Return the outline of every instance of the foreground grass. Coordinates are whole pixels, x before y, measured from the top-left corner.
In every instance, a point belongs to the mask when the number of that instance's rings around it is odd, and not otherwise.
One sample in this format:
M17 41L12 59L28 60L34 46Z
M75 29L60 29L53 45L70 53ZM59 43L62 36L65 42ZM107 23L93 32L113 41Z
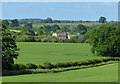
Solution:
M19 54L20 52L20 55L16 61L15 62L19 64L28 64L26 63L41 64L47 62L56 63L71 62L79 61L84 60L97 58L101 58L97 56L92 56L92 53L91 53L89 44L85 43L48 43L32 42L18 42L17 44L20 49Z
M118 63L113 63L115 64L103 65L105 66L95 67L90 68L75 70L69 71L57 73L48 73L34 74L24 75L12 76L8 76L2 77L4 83L5 82L117 82L118 80Z

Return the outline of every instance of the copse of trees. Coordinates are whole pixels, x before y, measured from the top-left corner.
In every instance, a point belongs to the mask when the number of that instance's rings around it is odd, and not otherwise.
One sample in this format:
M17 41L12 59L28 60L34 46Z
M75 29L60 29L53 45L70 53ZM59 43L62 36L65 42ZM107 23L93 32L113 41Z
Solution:
M10 23L6 20L2 20L2 25L4 26L8 26Z
M66 33L69 32L70 32L70 26L68 25L66 25L62 27L61 30Z
M20 24L33 23L78 23L91 22L99 22L97 21L88 21L76 20L77 21L73 20L54 20L51 18L41 19L37 18L39 19L32 18L30 19L20 19L18 20Z
M51 26L47 25L44 25L42 28L44 32L49 32L50 34L51 30Z
M26 23L24 26L24 28L28 29L32 29L33 27L32 23Z
M57 39L59 38L55 37L57 38L53 37L52 36L53 31L55 33L60 33L73 34L77 35L78 33L82 35L86 35L85 34L87 31L87 26L85 26L81 24L80 24L76 26L71 26L73 27L72 29L70 25L56 25L58 24L50 25L44 25L39 27L41 28L34 28L33 23L28 22L24 24L19 24L18 20L16 19L12 20L5 20L3 21L3 25L8 27L9 29L16 30L20 30L20 32L13 32L11 33L15 36L13 37L16 37L16 41L20 42L24 41L22 42L37 42L35 41L39 42L37 41L42 42L65 42L72 43L72 42L76 43L81 42L85 42L85 38L84 41L80 38L81 39L75 38L73 40L73 38L65 40ZM52 23L53 20L51 18L47 18L48 21ZM40 37L38 41L36 38Z
M120 57L120 29L116 27L112 26L103 26L97 29L95 29L91 32L90 39L89 41L92 47L92 53L94 53L101 56L105 56L116 57Z
M19 23L17 19L13 19L15 20L11 20L11 26L14 27L18 27L19 25Z

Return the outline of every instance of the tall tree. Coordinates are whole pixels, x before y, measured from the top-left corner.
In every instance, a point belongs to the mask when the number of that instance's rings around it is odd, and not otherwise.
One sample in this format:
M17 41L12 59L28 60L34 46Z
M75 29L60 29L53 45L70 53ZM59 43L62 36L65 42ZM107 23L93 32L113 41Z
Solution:
M52 23L53 22L51 18L47 18L46 21L47 19L47 23Z
M8 69L6 70L11 70L14 63L14 58L16 58L17 60L18 54L17 50L18 52L18 50L15 40L9 30L6 30L8 29L4 26L2 26L2 68L3 70Z
M106 18L104 17L100 17L99 19L99 23L105 23L106 22Z
M81 24L79 24L78 26L77 24L76 31L77 32L81 34L83 34L87 32L87 30L85 26Z
M60 29L59 25L55 25L57 24L53 25L52 24L51 30L54 32L58 31L56 30L60 30Z

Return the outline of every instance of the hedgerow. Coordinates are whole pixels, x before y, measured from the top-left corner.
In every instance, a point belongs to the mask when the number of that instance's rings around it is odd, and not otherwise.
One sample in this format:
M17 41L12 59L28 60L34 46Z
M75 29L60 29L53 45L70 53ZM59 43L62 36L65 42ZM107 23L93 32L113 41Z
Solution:
M93 67L104 65L112 63L118 62L120 59L119 57L109 57L105 58L102 58L90 60L76 62L60 63L54 64L50 63L46 63L38 65L36 64L31 64L31 63L24 65L20 64L16 64L14 65L14 69L13 71L5 70L4 70L2 74L3 76L14 75L28 74L39 73L43 73L52 72L56 73L57 72L61 72L70 70L81 69Z

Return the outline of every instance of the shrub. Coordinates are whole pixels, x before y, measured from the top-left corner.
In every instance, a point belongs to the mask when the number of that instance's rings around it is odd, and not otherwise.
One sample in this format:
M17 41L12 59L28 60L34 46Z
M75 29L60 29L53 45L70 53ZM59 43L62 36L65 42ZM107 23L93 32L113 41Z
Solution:
M34 69L38 68L38 66L34 64L30 63L25 65L26 69Z
M46 69L50 69L55 68L54 65L49 62L46 62L46 63L39 65L38 64L38 68Z
M26 68L25 65L21 64L14 64L13 67L14 71L15 70L25 69Z

